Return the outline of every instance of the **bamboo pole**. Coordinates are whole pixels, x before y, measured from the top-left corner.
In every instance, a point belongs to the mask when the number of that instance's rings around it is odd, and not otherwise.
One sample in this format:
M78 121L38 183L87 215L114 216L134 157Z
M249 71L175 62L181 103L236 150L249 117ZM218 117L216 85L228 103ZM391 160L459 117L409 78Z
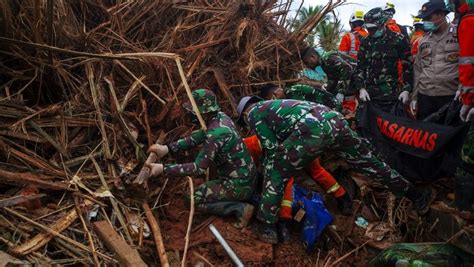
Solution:
M146 202L142 205L145 212L146 217L152 230L157 250L160 259L161 265L161 266L166 267L170 267L169 263L164 245L158 218L155 217L152 212L148 204Z

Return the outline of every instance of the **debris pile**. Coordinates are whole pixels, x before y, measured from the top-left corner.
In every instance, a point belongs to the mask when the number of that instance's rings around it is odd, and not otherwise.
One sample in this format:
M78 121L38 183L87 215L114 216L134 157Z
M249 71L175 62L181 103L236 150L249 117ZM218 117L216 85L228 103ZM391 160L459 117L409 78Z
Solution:
M252 92L253 86L271 82L280 84L293 82L300 67L299 51L306 46L304 38L323 16L341 4L344 0L330 1L321 12L311 17L298 29L290 32L291 22L287 16L292 1L238 1L222 0L163 3L159 1L103 1L99 0L67 1L6 0L0 2L0 80L2 85L0 95L0 249L23 262L42 264L115 264L139 266L159 262L230 262L206 228L212 222L239 255L246 255L246 262L286 264L294 260L304 263L319 264L349 260L357 263L357 252L368 242L352 239L355 218L351 218L350 229L336 229L347 224L347 218L337 220L327 235L331 237L323 241L314 255L306 255L301 245L284 245L276 247L256 241L248 229L240 232L219 218L196 218L190 232L186 231L188 220L193 218L181 198L188 190L188 180L164 179L153 182L147 194L124 187L121 178L136 176L146 157L145 149L157 140L168 142L192 130L181 108L188 88L207 87L216 92L225 111L232 116L236 113L236 99ZM370 228L385 234L395 232L390 226ZM372 214L368 207L361 204L361 213ZM374 195L368 203L381 203ZM380 213L375 219L388 221ZM363 265L368 258L358 256ZM393 211L398 214L400 206Z

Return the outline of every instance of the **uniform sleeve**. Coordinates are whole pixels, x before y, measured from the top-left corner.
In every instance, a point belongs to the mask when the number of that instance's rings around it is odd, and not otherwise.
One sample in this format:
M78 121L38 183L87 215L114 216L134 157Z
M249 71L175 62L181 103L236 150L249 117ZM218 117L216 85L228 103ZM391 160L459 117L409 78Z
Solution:
M413 91L411 95L411 99L413 100L417 100L418 84L419 79L421 72L421 62L419 53L420 53L418 49L417 52L414 56L414 63L413 67L414 73L414 82ZM418 46L419 42L419 39L418 41L415 41L415 42Z
M367 54L367 50L366 46L367 44L366 39L362 39L361 42L357 60L357 65L354 72L354 83L356 85L352 88L348 88L348 91L347 95L351 95L362 89L366 89L365 82L366 77L365 76L368 65Z
M350 49L350 44L351 42L350 37L348 33L346 33L342 38L340 43L338 51L344 54L349 55Z
M202 143L203 143L206 138L206 134L204 130L197 130L192 133L188 136L170 144L168 146L171 152L176 152L184 150L187 150L196 146Z
M354 69L352 65L345 60L340 56L336 56L337 60L337 65L340 74L338 84L338 93L341 93L345 95L350 94L349 89L350 91L349 86Z
M213 162L217 154L220 150L223 145L224 141L222 137L215 137L211 135L207 135L205 139L203 147L197 156L194 162L181 164L166 164L164 167L164 172L171 175L176 176L189 176L203 174L209 167L211 162Z
M278 140L276 135L272 129L268 125L264 120L269 116L258 118L257 119L255 113L250 116L249 120L249 124L250 128L254 130L260 141L261 146L263 151L267 157L271 154L274 154L277 148L278 144Z
M403 70L403 82L401 91L406 91L410 92L412 91L413 79L413 67L411 59L411 52L409 42L405 37L399 39L398 52L402 64Z

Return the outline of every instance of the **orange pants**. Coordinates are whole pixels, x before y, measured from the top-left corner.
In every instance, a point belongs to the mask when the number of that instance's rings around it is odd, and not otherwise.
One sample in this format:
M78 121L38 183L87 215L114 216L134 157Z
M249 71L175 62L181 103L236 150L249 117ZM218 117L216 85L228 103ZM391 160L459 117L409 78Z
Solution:
M345 193L345 189L339 185L335 178L326 170L320 165L320 161L319 158L309 164L305 169L313 180L321 186L327 193L331 193L336 198L343 196ZM280 218L285 219L292 219L292 212L291 208L292 200L292 190L295 178L291 177L286 185L285 190L282 201L280 212ZM255 163L259 162L259 159L262 153L261 146L257 136L255 135L248 137L243 139L243 140L247 147Z

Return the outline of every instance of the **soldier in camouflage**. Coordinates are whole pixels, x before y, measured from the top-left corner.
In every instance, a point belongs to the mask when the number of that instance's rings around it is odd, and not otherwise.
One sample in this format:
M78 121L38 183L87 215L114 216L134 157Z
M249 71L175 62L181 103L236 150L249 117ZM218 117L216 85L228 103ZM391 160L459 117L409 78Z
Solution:
M240 103L241 110L240 115L247 124L257 135L265 152L263 161L264 187L260 204L258 208L257 218L260 222L257 228L257 235L264 241L274 243L278 241L275 227L285 184L293 172L303 168L323 153L331 152L346 160L357 170L377 180L383 184L391 191L400 196L404 195L412 201L416 210L421 214L426 213L434 196L433 190L421 190L417 189L397 172L375 157L368 148L367 143L352 131L342 115L324 106L306 101L288 100L276 100L253 102L248 98L244 98L247 103Z
M356 61L351 57L336 51L326 52L321 49L316 49L309 47L302 51L302 59L306 66L310 68L314 68L320 65L327 76L327 85L326 90L334 95L340 94L344 95L348 92L354 70L356 66Z
M322 89L303 84L298 84L283 88L278 88L275 92L276 98L281 99L292 99L297 100L308 101L324 105L333 109L340 112L342 111L342 106L340 102L336 100L334 95Z
M380 109L389 112L399 98L405 105L409 99L409 94L412 90L413 76L413 68L411 64L411 60L410 47L407 39L401 34L387 29L386 22L389 18L386 16L381 8L374 8L364 15L365 26L368 30L369 36L363 39L360 46L357 65L354 75L355 87L359 92L359 98L363 101L370 101ZM397 65L400 60L403 67L403 79L399 79ZM403 82L401 85L399 80Z
M218 178L207 182L199 186L195 191L194 198L197 209L203 212L219 215L226 215L235 214L239 220L236 227L245 227L252 215L254 207L244 202L249 200L253 194L255 184L256 168L248 151L235 127L234 123L226 114L221 111L214 93L205 89L197 89L192 94L206 123L207 131L201 130L195 131L191 135L166 146L156 144L151 146L149 151L156 153L160 158L170 152L177 153L195 147L203 143L203 147L197 156L194 162L181 164L147 164L151 169L152 176L156 176L162 173L174 176L193 176L203 174L211 165L215 167ZM189 106L185 106L186 109L191 110Z

